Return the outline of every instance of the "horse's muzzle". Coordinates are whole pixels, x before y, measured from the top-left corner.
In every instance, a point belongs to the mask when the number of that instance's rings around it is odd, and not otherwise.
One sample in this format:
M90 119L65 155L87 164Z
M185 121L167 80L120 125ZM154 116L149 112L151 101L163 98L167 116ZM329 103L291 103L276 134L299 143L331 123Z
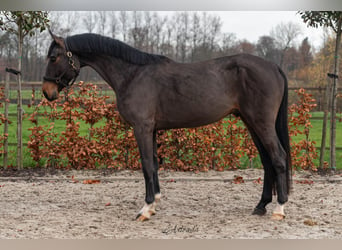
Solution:
M58 92L58 87L55 83L49 82L43 82L42 89L42 91L44 95L48 101L52 101L57 99L59 95Z

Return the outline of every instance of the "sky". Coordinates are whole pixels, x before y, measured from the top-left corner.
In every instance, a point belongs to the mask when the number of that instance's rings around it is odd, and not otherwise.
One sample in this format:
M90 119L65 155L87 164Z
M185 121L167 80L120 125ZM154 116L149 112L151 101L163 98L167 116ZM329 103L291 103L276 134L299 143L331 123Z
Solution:
M286 24L289 22L297 23L301 29L301 35L297 39L296 43L299 45L304 38L308 37L311 44L317 50L323 45L323 28L316 28L308 27L302 20L297 11L206 11L210 13L221 16L222 26L221 32L226 33L235 33L238 40L248 40L249 42L256 43L261 36L266 35L270 35L271 30L276 27L276 25L282 22ZM162 12L170 17L174 12L170 11Z
M319 48L323 42L323 33L324 33L322 28L315 28L307 27L305 23L302 20L299 14L295 11L220 11L215 12L211 12L220 16L223 23L222 32L228 32L235 33L238 39L246 39L251 42L257 42L259 37L265 35L269 35L271 30L278 24L282 22L286 24L286 23L291 22L297 23L300 25L302 33L297 42L299 43L306 37L308 37L310 41L315 48Z

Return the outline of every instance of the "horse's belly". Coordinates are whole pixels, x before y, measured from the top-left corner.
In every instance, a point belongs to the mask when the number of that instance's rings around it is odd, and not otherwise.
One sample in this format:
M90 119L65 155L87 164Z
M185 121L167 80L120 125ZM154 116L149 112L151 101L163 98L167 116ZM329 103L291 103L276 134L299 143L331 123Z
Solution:
M156 119L156 125L158 129L186 128L191 127L196 127L205 125L213 123L232 113L234 109L234 105L233 105L227 101L224 103L217 102L213 103L199 103L196 105L183 105L175 104L167 109L161 110L158 113Z

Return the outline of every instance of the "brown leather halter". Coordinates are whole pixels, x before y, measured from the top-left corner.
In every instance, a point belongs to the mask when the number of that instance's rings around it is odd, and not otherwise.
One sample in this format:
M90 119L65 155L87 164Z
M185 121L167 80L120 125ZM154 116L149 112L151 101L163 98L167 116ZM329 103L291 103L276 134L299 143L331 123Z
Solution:
M66 50L66 55L68 58L68 62L75 74L73 78L69 81L68 82L64 82L62 81L62 77L65 75L68 70L67 68L62 74L61 74L57 77L44 76L42 80L52 82L63 88L71 86L75 81L78 75L80 70L75 66L75 62L74 61L72 52L68 48L66 40L64 42Z

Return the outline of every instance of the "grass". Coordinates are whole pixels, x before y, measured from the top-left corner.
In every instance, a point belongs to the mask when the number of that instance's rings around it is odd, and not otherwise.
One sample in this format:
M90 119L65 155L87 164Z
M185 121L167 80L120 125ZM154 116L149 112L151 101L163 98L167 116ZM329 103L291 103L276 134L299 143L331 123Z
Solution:
M309 139L316 142L316 147L320 147L321 143L322 129L322 120L311 119L311 121L313 128L310 130ZM11 123L9 127L9 143L16 143L16 116L10 116ZM29 139L31 132L27 129L34 126L28 119L28 117L26 117L23 122L23 143L27 143ZM24 146L24 167L31 167L35 166L35 162L31 159L30 154L28 148ZM16 165L16 146L9 146L9 165ZM337 143L336 147L342 147L342 123L338 121L336 130L337 136ZM56 120L55 123L54 131L59 133L65 129L65 122L63 121ZM80 135L84 136L88 135L88 130L90 127L90 125L86 124L81 120L80 131ZM337 168L342 169L342 150L337 150L336 154L337 158ZM24 106L25 116L29 116L34 110L32 107ZM241 165L244 167L248 167L251 165L246 157L241 159ZM17 108L15 104L11 104L9 107L9 114L16 114L16 108ZM51 123L42 117L39 117L39 125L48 125ZM261 164L258 156L257 158L253 160L253 166L258 168ZM297 142L305 138L305 135L299 135L293 138ZM312 113L313 117L323 117L323 113L321 112ZM328 123L327 140L326 144L329 148L329 125ZM328 161L329 157L329 152L327 149L325 156L325 160ZM315 162L316 166L320 163L318 158ZM1 134L3 130L3 125L0 125ZM104 125L100 121L97 125L98 126ZM0 165L2 165L2 155L0 158ZM0 110L2 112L4 111Z
M316 147L321 148L322 134L323 120L311 119L312 129L310 130L309 139L316 142ZM337 122L336 125L336 147L342 147L342 122ZM336 168L338 169L342 169L342 150L337 149L336 152ZM326 147L330 148L330 121L329 119L327 126L326 143ZM322 118L324 114L322 113L324 112L316 112L312 113L312 118ZM330 151L328 149L325 151L324 160L328 162L329 162L330 155ZM306 137L303 135L299 135L295 137L295 141L298 141L303 139ZM319 164L319 156L318 159L314 160L315 165L318 166ZM341 115L339 113L338 117L339 119ZM317 149L318 153L321 152L319 151L321 150Z
M24 145L28 142L31 134L30 128L35 127L28 119L30 114L34 113L34 108L23 105L23 108L25 113L23 123L23 131L22 129L23 137L23 141ZM17 143L17 117L12 115L9 118L11 122L8 133L9 135L8 139L9 144ZM25 146L24 146L23 153L23 165L26 167L33 167L36 163L32 159L30 155L29 149ZM9 152L8 157L9 161L9 165L16 165L16 146L10 145L9 148ZM65 122L57 120L55 122L54 131L59 133L65 130ZM84 136L88 134L88 129L90 126L81 121L80 131L80 135ZM50 125L50 121L42 117L38 117L38 124L42 126ZM17 108L15 104L9 104L9 114L16 114ZM2 132L4 128L4 125L0 125L0 131ZM0 165L2 164L3 155L0 159L1 160Z

